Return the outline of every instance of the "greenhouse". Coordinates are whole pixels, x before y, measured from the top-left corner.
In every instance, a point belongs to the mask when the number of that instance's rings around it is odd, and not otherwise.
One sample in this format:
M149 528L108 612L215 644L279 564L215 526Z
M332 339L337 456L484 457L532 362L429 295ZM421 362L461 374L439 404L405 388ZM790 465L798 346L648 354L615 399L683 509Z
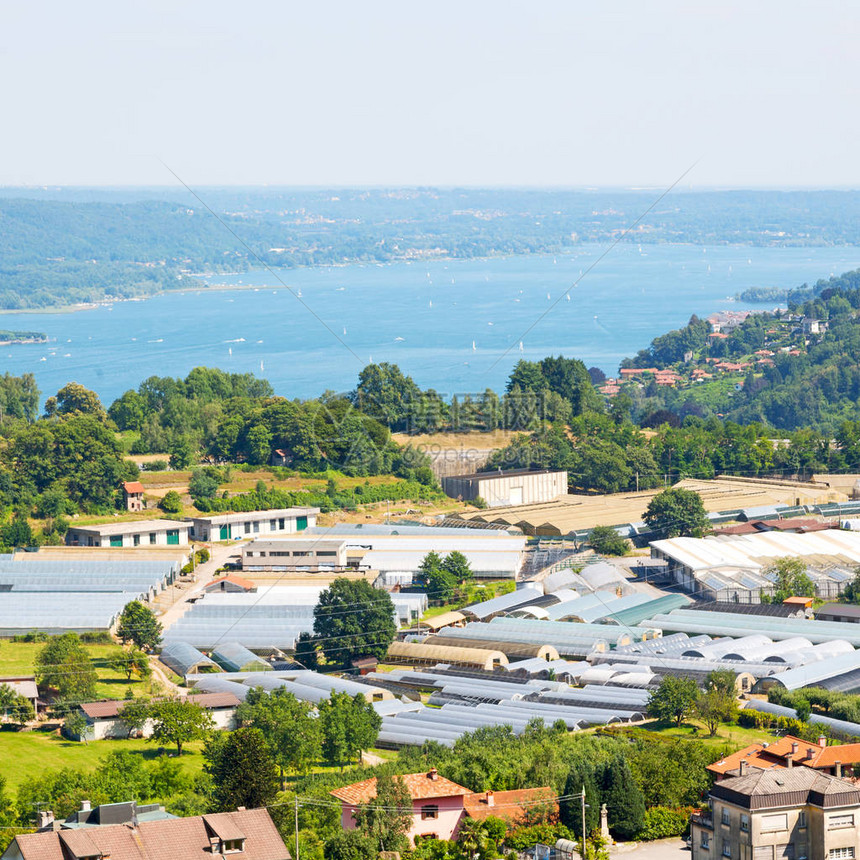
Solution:
M221 667L216 663L197 649L185 642L177 641L165 645L159 656L160 661L177 675L183 678L190 674L200 674L208 672L222 672Z
M501 651L510 659L516 657L532 657L541 659L544 661L560 659L558 652L553 646L546 644L539 645L474 638L448 637L441 634L425 637L422 644L472 648Z
M429 665L437 663L447 663L472 666L487 670L492 670L499 666L506 665L508 660L505 654L498 650L492 650L461 647L447 647L425 644L394 641L388 648L387 660L418 665Z
M212 652L212 659L227 672L247 672L270 671L271 667L267 662L254 654L246 647L237 642L228 642L217 645Z

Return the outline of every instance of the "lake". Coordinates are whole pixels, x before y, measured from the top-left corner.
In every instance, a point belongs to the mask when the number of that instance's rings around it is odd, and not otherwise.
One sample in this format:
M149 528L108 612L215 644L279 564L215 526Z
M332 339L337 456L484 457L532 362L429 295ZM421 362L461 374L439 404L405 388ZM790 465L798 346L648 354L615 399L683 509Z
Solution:
M611 251L565 298L565 291L605 252L605 246L583 245L574 254L316 268L217 277L217 283L243 288L212 290L194 288L145 300L63 314L4 314L0 328L46 331L52 342L2 347L3 369L15 374L32 371L45 397L73 379L97 391L106 404L150 375L184 376L193 366L204 365L266 377L281 396L306 398L328 389L343 391L354 387L359 370L368 362L395 362L420 385L450 395L502 389L512 366L519 358L538 359L553 353L576 357L613 375L621 359L647 346L653 337L686 323L693 312L701 316L723 309L767 308L728 300L740 291L755 286L793 287L859 267L860 249L851 247L785 248L621 244ZM278 278L301 294L301 300L284 289Z

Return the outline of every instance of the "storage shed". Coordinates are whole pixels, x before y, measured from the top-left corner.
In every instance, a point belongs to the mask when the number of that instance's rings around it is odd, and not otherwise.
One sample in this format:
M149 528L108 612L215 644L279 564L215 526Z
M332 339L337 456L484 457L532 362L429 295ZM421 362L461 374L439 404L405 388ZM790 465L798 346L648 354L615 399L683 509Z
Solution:
M501 651L510 659L538 658L548 661L559 659L559 654L555 647L549 644L534 644L500 641L495 641L491 639L447 637L442 634L427 637L423 640L423 644L462 648L470 648Z
M388 647L388 661L405 663L413 665L434 665L444 663L465 666L491 671L508 664L508 658L502 651L497 650L431 645L420 643L394 642Z
M486 472L452 476L442 478L442 489L450 498L460 498L468 502L479 498L484 500L489 508L516 506L549 502L568 493L568 477L566 471L541 470L500 470L495 472Z

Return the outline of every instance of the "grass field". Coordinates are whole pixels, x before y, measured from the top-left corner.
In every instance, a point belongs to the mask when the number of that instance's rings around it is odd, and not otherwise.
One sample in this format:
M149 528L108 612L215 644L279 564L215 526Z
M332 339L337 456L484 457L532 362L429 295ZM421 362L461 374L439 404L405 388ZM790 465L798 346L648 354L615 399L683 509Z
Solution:
M158 745L141 740L107 740L85 743L69 741L59 735L57 731L40 730L28 732L5 731L0 731L0 774L7 780L7 790L13 793L25 779L38 775L45 771L69 768L88 772L97 768L101 759L111 752L123 750L139 754L149 762L159 756ZM180 760L186 773L196 775L202 768L201 741L185 746Z
M130 682L126 680L125 675L112 667L111 661L119 655L121 648L117 645L84 645L94 663L99 677L96 687L96 699L122 699L130 687L136 695L149 691L149 681L142 681L134 679ZM32 643L14 642L4 639L0 644L0 676L10 676L33 675L36 655L45 643Z
M614 730L635 737L678 738L688 740L698 740L717 747L729 745L738 749L776 736L763 728L746 728L735 725L721 725L715 736L710 737L704 724L694 720L687 720L681 727L669 726L651 721L632 727L624 727Z

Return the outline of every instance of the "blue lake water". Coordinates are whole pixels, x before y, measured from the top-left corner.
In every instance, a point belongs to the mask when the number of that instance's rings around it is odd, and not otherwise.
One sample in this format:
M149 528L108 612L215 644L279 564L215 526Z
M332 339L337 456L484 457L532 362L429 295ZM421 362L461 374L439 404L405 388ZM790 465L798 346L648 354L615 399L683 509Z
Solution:
M727 298L753 286L793 287L860 266L860 248L765 248L622 244L613 250L564 299L565 292L605 250L604 246L582 246L575 254L320 268L217 277L219 283L257 289L210 290L193 288L140 301L63 314L4 314L0 328L47 331L51 344L0 347L0 366L11 373L34 372L45 397L73 379L97 391L106 404L150 375L183 376L196 365L216 366L231 372L251 372L269 379L279 395L310 398L326 389L341 391L354 387L358 371L371 360L395 362L421 385L448 395L502 388L513 364L521 357L537 359L553 353L574 357L614 374L621 359L647 346L653 337L685 323L694 312L702 317L720 309L764 308L731 301ZM301 294L300 300L283 288L278 278Z

